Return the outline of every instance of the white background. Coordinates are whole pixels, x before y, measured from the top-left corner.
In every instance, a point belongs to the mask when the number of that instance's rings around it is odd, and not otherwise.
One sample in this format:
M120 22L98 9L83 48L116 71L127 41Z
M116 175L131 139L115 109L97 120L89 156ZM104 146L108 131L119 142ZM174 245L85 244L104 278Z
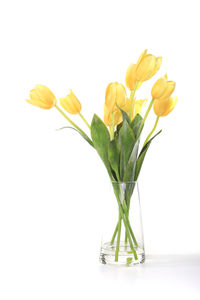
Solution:
M129 1L61 0L53 1L12 1L0 1L0 28L1 32L0 61L0 93L1 97L0 120L0 173L1 177L0 200L0 300L29 299L107 299L136 298L172 299L176 297L199 299L200 254L199 219L200 202L199 191L199 112L200 108L199 89L200 48L199 39L199 1L163 1L151 0ZM47 111L29 105L25 101L34 85L38 83L47 85L57 97L66 95L71 87L82 104L82 112L90 122L94 112L103 117L104 92L108 83L114 81L124 82L126 70L130 63L134 63L145 48L157 56L163 56L162 68L156 76L144 84L138 92L138 97L150 99L150 90L155 80L167 72L169 79L177 82L175 93L179 100L175 109L168 117L161 119L158 128L164 131L152 145L146 158L139 181L140 188L147 260L145 264L134 268L118 268L100 265L98 261L99 250L106 203L106 191L109 180L103 165L96 153L78 134L69 130L55 131L66 124L65 119L54 109ZM146 126L143 139L151 128L155 117L152 112ZM81 127L85 126L77 116L73 118Z

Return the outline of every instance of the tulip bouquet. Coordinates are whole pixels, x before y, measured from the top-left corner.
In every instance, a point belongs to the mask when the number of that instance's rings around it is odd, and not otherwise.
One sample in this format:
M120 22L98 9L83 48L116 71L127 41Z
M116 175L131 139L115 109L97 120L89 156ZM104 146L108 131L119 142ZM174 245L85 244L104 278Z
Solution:
M116 82L110 83L107 87L105 95L104 112L104 121L95 114L90 125L81 113L81 105L75 94L71 91L67 96L60 98L60 104L63 109L59 107L55 95L45 86L41 85L36 85L34 89L30 91L30 98L27 102L44 109L49 109L54 107L63 115L76 131L97 151L105 166L113 186L114 192L119 208L118 220L113 230L113 234L110 238L109 244L114 247L114 261L118 263L120 252L120 247L122 240L125 248L132 259L127 258L127 265L133 260L136 264L138 260L138 252L139 244L134 233L134 229L131 225L129 214L131 198L145 157L148 149L152 141L162 130L153 135L155 131L160 117L167 116L173 109L177 102L177 98L171 96L175 88L175 82L168 80L166 74L155 82L151 90L151 94L152 98L143 117L141 115L141 111L148 99L137 100L135 96L136 92L144 82L152 78L160 68L162 61L162 57L156 57L145 50L139 58L136 64L131 64L127 70L125 82L129 92L129 96L124 85ZM152 107L156 116L155 123L146 138L139 152L139 145L141 134L147 118ZM90 135L80 128L65 112L70 114L79 115L89 129ZM122 227L123 223L125 235L121 238ZM122 192L122 183L134 183L125 185Z

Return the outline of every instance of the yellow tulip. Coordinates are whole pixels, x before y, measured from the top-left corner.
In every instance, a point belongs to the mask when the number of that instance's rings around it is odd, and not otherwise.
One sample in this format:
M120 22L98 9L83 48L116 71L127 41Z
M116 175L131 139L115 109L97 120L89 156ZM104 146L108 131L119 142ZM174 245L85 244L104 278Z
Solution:
M140 56L137 62L137 64L131 64L127 70L126 74L126 78L125 79L126 85L129 90L134 90L135 86L137 82L136 73L136 69L141 60L144 55L146 55L147 51L148 50L144 50ZM139 86L136 88L138 89L142 82L140 82Z
M146 49L141 55L136 65L135 73L135 77L137 81L141 81L142 82L148 80L158 71L160 67L162 62L162 58L160 57L155 57L154 55L148 54Z
M131 64L127 70L126 76L125 80L127 88L130 90L134 90L137 80L135 76L137 75L135 74L136 68L136 64Z
M162 62L162 58L160 57L156 57L150 54L147 54L147 50L144 50L140 56L136 64L131 64L127 70L125 82L126 82L126 86L131 90L135 90L134 89L137 82L137 89L139 88L143 81L145 81L151 78L158 71L160 67Z
M169 98L161 100L159 99L155 99L153 109L154 107L154 110L155 114L159 117L167 116L174 108L178 100L178 98L177 97L171 98L173 97L169 97Z
M37 84L39 85L35 85L34 90L33 88L30 92L30 99L26 100L29 103L35 106L37 106L44 109L49 109L56 105L56 98L49 88L43 85Z
M148 99L143 99L145 100L138 100L135 102L134 109L134 116L141 113L142 107L146 104L147 100Z
M134 101L133 106L133 107L131 115L131 120L133 120L136 115L136 114L140 114L143 106L146 104L147 100L148 99L143 99L145 100L140 100ZM127 99L127 102L125 106L124 107L120 107L128 114L129 114L131 102L130 103L130 99Z
M111 126L113 125L115 126L122 122L122 115L120 110L118 108L116 111L112 112L108 111L110 110L108 109L106 104L104 104L104 121L107 126ZM113 113L114 124L112 124L112 118L111 114Z
M176 83L172 81L168 81L167 78L166 74L165 76L157 80L155 84L153 86L151 92L152 98L162 100L170 97L174 90L176 85Z
M126 104L126 91L124 86L123 85L116 82L112 83L110 83L107 87L105 95L105 104L107 108L110 112L113 112L117 110L118 109L116 105L116 104L121 107Z
M156 61L153 72L148 76L147 76L146 80L148 80L154 76L160 68L162 63L162 57L158 57L157 56Z
M69 113L72 114L79 114L81 110L81 104L71 89L70 92L66 97L64 97L60 98L60 102L61 106Z

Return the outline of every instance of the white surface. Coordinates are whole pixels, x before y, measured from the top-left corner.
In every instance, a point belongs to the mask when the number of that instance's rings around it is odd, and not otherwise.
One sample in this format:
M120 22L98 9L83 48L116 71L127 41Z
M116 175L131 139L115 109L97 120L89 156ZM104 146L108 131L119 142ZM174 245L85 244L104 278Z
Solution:
M112 298L119 299L123 297L143 299L151 297L155 299L172 299L176 297L199 299L200 212L199 191L199 113L200 109L199 90L199 29L200 25L198 5L200 1L143 1L79 1L36 1L9 1L0 2L1 53L0 60L1 102L0 117L0 173L1 177L0 200L0 300L27 299L47 299ZM104 211L106 207L105 189L108 179L102 163L95 152L74 132L66 131L58 132L54 130L66 125L65 120L55 110L45 111L33 107L25 102L31 88L37 83L46 84L58 97L65 95L71 87L82 103L82 112L87 119L91 121L94 111L102 117L105 88L110 81L119 81L123 83L127 67L131 63L136 61L141 51L147 47L152 54L163 56L163 64L159 73L138 91L138 98L150 97L150 90L155 80L167 72L169 79L177 81L175 94L180 99L173 113L160 121L158 129L162 128L163 132L148 152L140 178L140 185L146 252L152 259L142 266L128 269L107 267L98 264L98 259ZM152 112L144 135L144 139L153 124L154 116ZM78 124L84 128L84 124L74 116Z

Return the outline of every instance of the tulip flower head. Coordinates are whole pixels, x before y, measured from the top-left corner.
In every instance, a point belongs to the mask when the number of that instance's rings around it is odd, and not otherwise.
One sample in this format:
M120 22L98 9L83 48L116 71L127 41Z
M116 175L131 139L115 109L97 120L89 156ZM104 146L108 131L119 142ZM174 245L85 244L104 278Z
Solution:
M48 87L38 84L30 91L30 99L26 100L29 103L35 106L37 106L44 109L49 109L55 106L57 101L55 96Z
M122 122L122 115L120 110L118 109L113 112L109 112L111 111L107 108L106 104L104 104L104 121L107 126L111 126L113 125L116 126ZM113 115L113 119L114 123L112 124L112 113Z
M105 95L105 104L107 108L110 112L114 112L114 111L118 110L117 104L120 107L124 106L126 103L126 91L124 86L123 85L116 82L113 83L110 83L107 87Z
M149 80L152 76L154 76L155 75L158 70L159 70L162 63L162 57L157 57L151 54L147 54L147 50L146 50L144 51L143 51L137 63L135 73L136 80L144 82L143 81Z
M167 75L165 75L165 76L157 80L155 84L153 86L151 92L152 98L161 100L169 98L173 92L175 88L176 84L176 83L172 81L168 81L167 79Z
M133 90L136 86L136 82L137 84L137 89L139 88L142 82L147 80L151 78L152 76L156 74L160 67L162 62L162 58L160 57L155 57L154 55L148 54L147 55L147 50L144 50L140 56L136 64L131 64L128 69L126 75L126 86L131 90Z
M169 98L161 100L159 99L155 99L153 109L154 107L154 110L155 114L159 117L167 116L174 108L177 103L178 99L177 97L169 97Z
M61 106L69 113L72 114L79 114L81 110L81 104L71 89L70 92L66 97L64 97L60 98L60 102Z

